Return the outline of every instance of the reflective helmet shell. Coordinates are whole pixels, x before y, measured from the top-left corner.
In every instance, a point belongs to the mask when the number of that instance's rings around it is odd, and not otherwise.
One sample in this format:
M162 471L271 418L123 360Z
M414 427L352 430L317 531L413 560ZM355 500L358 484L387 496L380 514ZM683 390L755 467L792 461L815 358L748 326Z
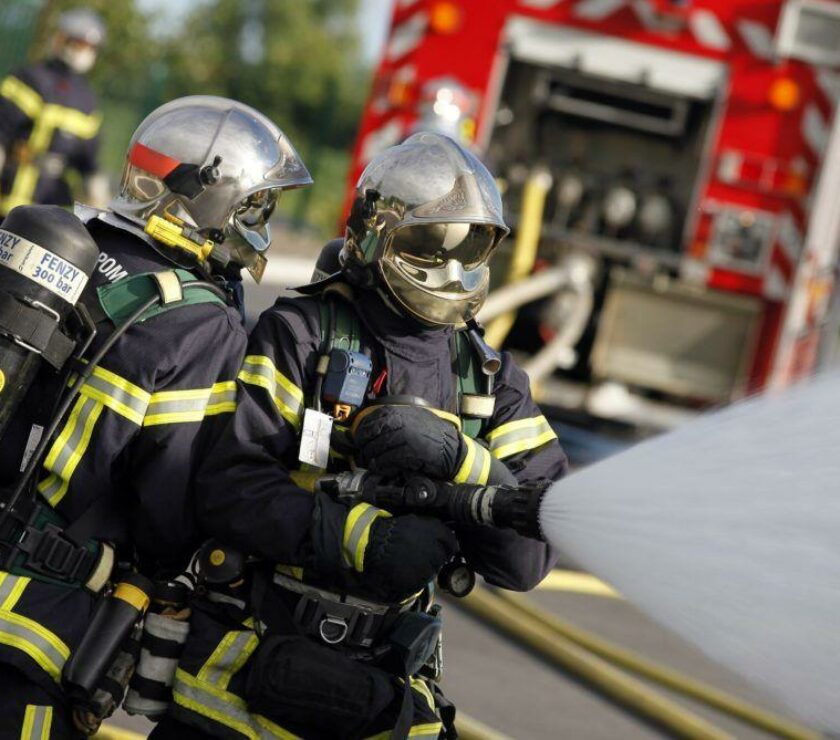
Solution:
M472 153L451 139L438 133L421 132L376 156L365 169L356 186L356 196L341 255L342 268L351 276L362 268L372 269L400 306L413 317L432 325L456 325L473 318L485 300L489 285L488 261L493 249L508 232L503 219L501 197L492 175ZM439 263L421 269L406 262L395 247L403 230L419 226L432 227L439 225L441 244L465 237L470 228L482 227L491 234L491 242L474 264L448 256L444 248Z
M176 218L216 242L222 234L231 260L245 266L270 242L267 223L253 224L243 223L236 217L255 194L310 185L312 180L304 164L283 132L265 116L251 107L230 99L212 96L188 96L171 101L152 112L135 131L128 148L119 193L111 203L111 210L143 227L152 216Z

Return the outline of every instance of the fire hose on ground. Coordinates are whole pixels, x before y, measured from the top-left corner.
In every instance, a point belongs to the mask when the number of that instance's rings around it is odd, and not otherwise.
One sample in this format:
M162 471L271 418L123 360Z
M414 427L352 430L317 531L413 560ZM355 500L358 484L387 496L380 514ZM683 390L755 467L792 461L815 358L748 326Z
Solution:
M701 682L690 679L671 669L661 666L592 633L574 626L541 609L521 595L501 591L495 592L477 588L471 595L454 603L475 616L533 648L566 670L583 678L598 690L641 715L683 737L700 738L729 736L670 701L663 698L651 689L635 681L617 668L623 669L776 736L793 740L819 740L820 734L766 710L760 709Z
M693 740L731 740L731 736L704 719L690 712L672 700L667 698L600 658L558 634L536 620L525 616L516 608L484 588L477 588L468 596L455 603L491 626L513 636L559 666L582 679L602 694L676 736Z

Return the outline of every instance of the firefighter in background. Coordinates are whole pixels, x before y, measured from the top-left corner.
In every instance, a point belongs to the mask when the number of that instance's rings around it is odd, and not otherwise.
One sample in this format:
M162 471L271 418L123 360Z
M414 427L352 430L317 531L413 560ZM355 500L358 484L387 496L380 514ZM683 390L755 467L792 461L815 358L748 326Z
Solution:
M84 386L67 420L48 449L40 479L26 510L17 512L0 536L3 558L15 557L20 566L0 576L0 738L21 738L21 728L39 728L38 737L75 737L96 727L96 719L69 707L60 683L63 666L84 635L103 579L99 569L106 544L116 550L116 562L133 562L147 575L164 581L183 570L197 544L192 505L191 479L210 435L236 407L235 380L247 343L238 308L211 291L183 290L185 298L149 312L122 335ZM157 109L142 122L130 142L119 193L106 212L82 206L78 212L100 250L98 266L81 299L98 320L93 350L158 287L149 273L166 273L170 291L195 278L228 284L243 267L259 275L270 240L268 221L281 190L310 184L310 174L281 130L256 110L229 99L199 96L177 99ZM14 481L28 442L49 413L61 380L53 375L37 380L3 439L0 486ZM43 553L63 552L61 559L45 562ZM83 528L72 539L62 533L77 525ZM20 553L22 542L39 544Z
M101 117L96 97L86 78L106 37L105 25L97 14L87 9L74 9L60 15L48 59L15 72L0 82L0 219L17 205L39 203L70 206L74 199L66 176L68 170L75 170L85 179L86 201L101 206L107 201L107 185L103 177L96 175Z
M170 715L152 737L223 736L335 738L447 736L454 712L436 687L440 665L433 641L420 647L405 636L437 616L429 584L459 551L465 565L496 586L517 590L533 589L557 559L548 546L507 530L449 525L423 515L390 513L364 503L348 505L318 490L315 482L327 463L312 452L322 443L330 445L328 471L346 470L351 462L385 476L412 472L439 480L479 484L510 484L562 476L567 462L555 434L531 398L528 379L507 354L500 357L458 328L475 315L487 297L490 255L506 233L500 198L491 174L464 148L440 134L420 133L374 158L361 176L341 255L341 271L302 290L311 296L281 299L258 320L241 374L239 405L199 475L198 519L206 531L222 542L271 565L247 571L244 585L234 573L193 608L192 630L176 674ZM417 650L413 666L397 658L408 642Z

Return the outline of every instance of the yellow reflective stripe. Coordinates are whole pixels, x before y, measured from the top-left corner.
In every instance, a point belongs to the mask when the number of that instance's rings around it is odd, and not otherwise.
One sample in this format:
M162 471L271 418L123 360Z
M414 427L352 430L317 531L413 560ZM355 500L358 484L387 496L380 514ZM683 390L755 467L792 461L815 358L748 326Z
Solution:
M423 696L431 710L435 711L435 702L431 691L426 683L423 679L415 677L410 677L411 688Z
M22 724L20 736L21 740L30 740L33 736L33 729L35 714L35 710L38 708L34 705L27 705L25 711L23 724Z
M49 120L52 127L59 129L63 132L82 139L92 139L98 132L101 125L102 117L100 113L96 112L89 114L84 113L80 110L51 103L44 105L43 117Z
M70 651L66 644L57 636L33 620L13 612L0 610L0 643L16 648L27 654L34 661L58 683L62 668L69 656Z
M24 590L29 585L31 578L24 576L15 576L9 573L4 572L0 574L0 610L7 611L13 610L22 595Z
M467 483L477 485L483 485L487 483L491 466L491 455L487 450L469 437L462 436L467 448L466 455L453 480L456 483Z
M66 494L72 475L88 448L94 427L104 407L102 403L80 395L65 426L51 448L43 467L52 474L38 484L38 490L54 508Z
M80 390L80 394L96 400L138 426L142 425L152 394L117 374L100 367L96 367L92 375L85 383Z
M32 203L39 176L39 170L33 164L23 163L18 166L10 193L3 201L2 206L2 213L7 213L19 205L28 205Z
M38 116L29 139L28 144L33 153L39 154L48 150L52 142L54 134L57 129L65 133L81 139L91 139L98 133L101 122L101 117L99 113L86 114L78 110L52 103L46 103Z
M324 474L322 470L311 471L298 469L291 471L290 476L293 483L299 487L311 493L315 491L318 482Z
M236 695L199 680L182 669L177 667L173 687L173 698L176 703L195 713L208 718L243 735L250 740L262 740L266 738L281 738L281 740L298 740L298 737L260 715L248 713L246 702Z
M249 355L245 359L238 377L243 382L261 387L267 391L282 417L296 429L300 426L304 403L304 392L278 370L270 358L260 355Z
M460 431L462 427L460 418L454 414L440 409L430 408L429 410L438 417L451 423Z
M233 676L244 664L256 648L258 644L258 639L254 631L230 631L225 636L199 671L197 679L217 686L221 689L227 689Z
M536 417L515 420L502 425L487 433L486 438L490 444L490 450L493 456L499 459L503 459L519 453L538 448L556 438L556 435L545 417L541 415Z
M49 740L53 713L53 706L48 706L27 705L25 709L24 720L21 728L21 732L20 736L21 740Z
M442 722L431 722L412 726L408 732L408 736L417 740L438 740L442 727ZM365 740L389 740L392 736L392 731L388 730L372 736L368 736Z
M0 85L0 96L4 97L12 102L24 113L30 118L34 119L40 112L43 106L43 100L40 94L32 88L14 76L7 76Z
M390 517L390 513L366 503L360 503L353 507L348 514L344 525L343 542L343 552L347 562L358 572L363 572L365 551L369 542L370 530L375 520L380 517Z
M149 402L143 422L144 426L179 423L200 422L207 416L236 411L236 384L234 380L215 383L212 387L204 388L156 392L151 394Z
M279 573L290 577L301 582L303 579L304 571L303 567L286 565L275 565L275 571Z

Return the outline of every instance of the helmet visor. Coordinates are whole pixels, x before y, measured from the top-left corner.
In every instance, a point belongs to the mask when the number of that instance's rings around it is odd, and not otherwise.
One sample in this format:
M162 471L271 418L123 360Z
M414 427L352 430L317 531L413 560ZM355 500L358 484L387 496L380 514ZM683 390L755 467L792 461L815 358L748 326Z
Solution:
M382 261L382 274L386 284L400 304L411 314L425 323L436 325L456 325L471 318L485 301L489 280L488 260L501 235L498 228L489 224L446 223L412 224L397 229L392 233Z
M483 224L457 223L422 223L405 226L394 231L391 237L390 251L398 260L421 270L435 270L443 267L452 260L457 261L467 271L475 269L486 263L499 239L498 228Z
M270 244L270 234L268 223L279 199L281 190L276 188L259 191L250 195L239 204L232 215L232 225L236 234L246 241L249 246L259 253L266 251Z

